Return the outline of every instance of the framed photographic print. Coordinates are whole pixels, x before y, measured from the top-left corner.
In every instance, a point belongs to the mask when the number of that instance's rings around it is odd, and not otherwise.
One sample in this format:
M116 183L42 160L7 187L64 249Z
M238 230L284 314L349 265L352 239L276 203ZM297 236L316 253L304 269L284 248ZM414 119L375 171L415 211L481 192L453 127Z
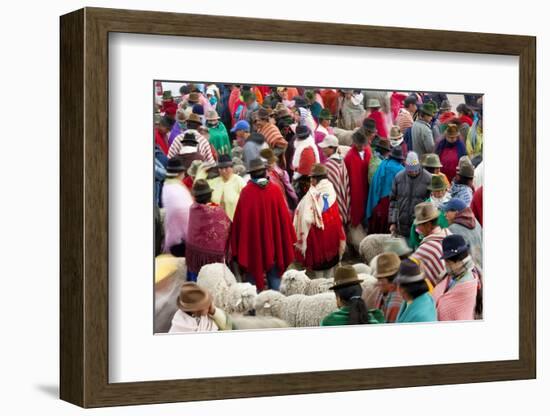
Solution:
M536 258L535 37L91 8L84 8L61 17L61 305L61 399L85 407L93 407L525 379L536 377Z

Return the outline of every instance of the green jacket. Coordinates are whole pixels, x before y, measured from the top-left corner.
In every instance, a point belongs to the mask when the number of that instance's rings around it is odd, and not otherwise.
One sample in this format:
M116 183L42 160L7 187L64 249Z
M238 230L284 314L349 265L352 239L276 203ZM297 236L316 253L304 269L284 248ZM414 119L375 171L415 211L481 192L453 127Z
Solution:
M349 325L349 306L344 306L326 316L321 322L320 326L334 326ZM378 309L371 309L368 311L369 317L369 324L385 323L385 319L382 311Z
M219 122L216 127L209 127L209 140L210 144L214 147L218 155L225 154L229 154L231 150L231 146L229 136L226 128L223 123Z

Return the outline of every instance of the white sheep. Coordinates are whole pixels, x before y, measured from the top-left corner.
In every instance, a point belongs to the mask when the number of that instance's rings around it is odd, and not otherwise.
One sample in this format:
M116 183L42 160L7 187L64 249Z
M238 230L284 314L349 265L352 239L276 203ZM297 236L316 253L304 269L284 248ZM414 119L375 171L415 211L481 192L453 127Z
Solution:
M391 234L370 234L364 238L361 242L359 246L359 252L365 262L370 264L371 260L377 255L383 253L386 241L392 238Z
M368 275L372 274L372 270L371 267L364 263L357 263L352 266L358 274L368 274Z
M338 153L342 156L340 157L345 158L347 154L351 148L351 146L343 145L339 145L338 148Z
M187 270L185 258L171 256L171 255L159 255L155 260L155 272L167 275L155 284L154 311L154 333L166 333L170 328L172 319L177 309L177 299L179 295L181 286L186 281L187 275Z
M349 228L348 237L348 242L353 246L356 251L360 252L360 246L362 242L367 236L366 232L365 231L362 226L358 226Z
M260 293L256 299L256 314L259 316L272 316L285 320L291 327L314 327L319 326L322 319L338 309L336 302L336 298L333 292L321 293L316 295L310 296L299 294L292 295L287 297L278 291L267 290Z
M356 128L352 130L348 130L336 127L334 127L333 130L334 135L338 138L339 144L342 145L351 146L353 142L352 136L354 132L358 130L358 128Z
M197 279L197 284L209 291L213 298L214 304L222 309L227 313L235 313L233 312L243 313L253 309L256 295L256 287L248 283L238 283L234 275L228 267L222 263L214 263L203 266L200 270Z
M233 326L233 330L240 330L263 329L282 328L286 328L289 326L288 323L281 319L271 316L249 316L238 314L232 314L230 315Z
M283 294L287 296L295 294L315 295L315 294L327 292L334 283L333 278L324 278L310 279L307 275L305 271L294 270L290 269L285 272L282 276L279 290Z

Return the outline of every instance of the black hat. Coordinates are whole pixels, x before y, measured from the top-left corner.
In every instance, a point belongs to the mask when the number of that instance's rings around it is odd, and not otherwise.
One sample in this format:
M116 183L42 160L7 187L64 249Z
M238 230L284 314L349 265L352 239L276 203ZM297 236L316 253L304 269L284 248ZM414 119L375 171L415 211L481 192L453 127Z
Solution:
M186 143L197 146L198 145L198 141L194 133L190 132L186 132L181 140L180 140L182 144Z
M247 171L249 173L256 171L259 171L267 169L266 168L264 163L261 158L257 158L250 161L249 167Z
M405 160L405 158L403 154L402 148L399 144L398 146L393 147L389 156L391 158L402 161L403 160Z
M171 129L175 123L175 121L174 119L166 115L161 118L159 123L160 123L161 126Z
M254 132L252 133L251 133L247 140L257 144L261 144L265 143L265 136L259 133L255 132Z
M295 103L295 107L297 108L302 107L307 107L308 105L307 101L303 97L299 96L295 96L293 99Z
M367 139L363 133L359 130L356 130L352 135L352 139L354 143L362 144L366 144L367 143Z
M373 119L367 118L363 120L363 127L364 129L369 131L369 132L373 133L377 132L376 125L375 121Z
M468 251L469 247L465 240L461 235L457 234L451 234L443 239L442 244L442 248L443 254L441 259L447 259L458 255Z
M208 183L205 179L198 179L193 183L192 190L192 195L196 197L197 196L203 195L210 194L212 193L212 189L210 187Z
M177 157L175 157L170 159L169 158L166 168L167 173L166 177L174 177L178 175L180 173L186 170L186 168L184 162L181 158Z
M417 96L413 94L414 95L410 95L404 99L404 106L406 107L412 104L419 105L417 98Z
M418 260L411 257L402 260L400 264L399 270L397 276L394 280L394 283L399 284L405 284L418 282L424 280L425 276L419 264Z
M233 161L230 155L226 154L223 154L219 156L219 157L217 165L218 168L223 168L232 167L233 165Z
M296 128L296 137L299 139L304 139L308 137L311 133L310 129L307 126L303 125L298 125Z

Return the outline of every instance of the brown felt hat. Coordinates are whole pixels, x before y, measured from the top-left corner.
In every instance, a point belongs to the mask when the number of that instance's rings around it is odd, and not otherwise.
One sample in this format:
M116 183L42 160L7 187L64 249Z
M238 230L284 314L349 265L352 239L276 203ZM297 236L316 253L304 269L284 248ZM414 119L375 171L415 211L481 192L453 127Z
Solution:
M337 268L335 272L334 285L329 288L331 290L337 289L337 288L349 286L355 284L360 284L364 279L359 279L356 271L351 265L347 265L343 266Z
M430 202L423 202L415 205L415 217L414 224L419 225L433 220L439 217L439 210Z
M446 129L445 132L447 137L458 137L459 135L459 129L457 125L455 124L449 123L451 124L448 124Z
M441 168L442 166L438 155L434 153L426 153L423 157L421 163L423 167L437 168Z
M256 171L259 171L267 169L266 168L264 163L261 158L257 158L250 161L249 167L247 171L249 173Z
M466 156L462 156L459 160L459 163L457 167L457 173L461 176L467 178L474 178L475 170L475 169L471 161L467 155L464 155Z
M260 156L268 162L266 163L275 163L277 160L277 158L271 148L265 148L260 151Z
M205 309L209 307L212 301L212 297L206 290L199 286L194 282L184 282L181 287L177 302L178 308L184 312L197 312Z
M399 257L396 253L393 252L381 253L377 258L376 267L376 272L374 277L379 278L384 278L395 275L398 271L400 266L401 261Z
M436 175L434 174L431 179L431 184L426 188L431 191L443 191L447 190L447 186L444 179L444 176L440 175Z
M191 122L201 123L201 121L200 116L194 113L191 113L186 121Z
M311 172L309 176L315 178L315 177L326 176L328 173L327 168L323 164L317 163L313 165Z
M193 184L192 188L192 192L191 192L194 197L203 195L210 194L212 193L212 189L210 187L208 183L205 179L197 179Z
M193 92L189 94L187 101L190 103L198 103L200 99L200 97L199 93L195 92Z

